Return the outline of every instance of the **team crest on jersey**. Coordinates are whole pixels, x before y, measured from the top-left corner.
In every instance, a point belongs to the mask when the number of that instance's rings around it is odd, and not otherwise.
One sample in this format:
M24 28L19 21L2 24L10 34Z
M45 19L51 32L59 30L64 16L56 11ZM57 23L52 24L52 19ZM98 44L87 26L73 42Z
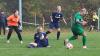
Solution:
M56 18L60 18L61 17L60 13L58 16L58 14L54 17Z

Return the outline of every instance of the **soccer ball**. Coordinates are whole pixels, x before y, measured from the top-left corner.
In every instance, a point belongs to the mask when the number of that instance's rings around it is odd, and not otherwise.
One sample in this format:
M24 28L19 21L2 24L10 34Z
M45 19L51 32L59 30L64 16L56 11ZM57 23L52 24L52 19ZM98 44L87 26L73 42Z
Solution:
M67 43L66 46L67 49L72 49L73 47L74 46L70 43Z

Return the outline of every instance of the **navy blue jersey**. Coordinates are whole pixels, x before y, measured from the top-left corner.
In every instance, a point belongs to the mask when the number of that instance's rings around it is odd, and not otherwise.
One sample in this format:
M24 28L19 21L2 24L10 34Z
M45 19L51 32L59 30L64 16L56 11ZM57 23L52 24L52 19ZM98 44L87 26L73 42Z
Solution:
M40 42L42 36L44 36L45 38L46 34L45 32L38 32L40 33L35 33L34 38L34 39L36 43Z
M38 47L42 47L46 45L46 47L48 43L46 37L46 33L44 32L38 32L40 33L35 33L34 38L36 44L37 42L38 46ZM42 39L40 38L45 37Z
M51 16L52 16L53 22L53 23L57 23L62 19L63 15L62 13L54 12L53 12Z

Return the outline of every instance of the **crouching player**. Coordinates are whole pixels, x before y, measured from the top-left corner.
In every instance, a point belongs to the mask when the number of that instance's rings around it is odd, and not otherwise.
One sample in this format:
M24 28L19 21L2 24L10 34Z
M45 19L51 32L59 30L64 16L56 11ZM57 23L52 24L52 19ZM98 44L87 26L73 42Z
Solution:
M28 48L43 47L50 47L48 43L48 39L45 32L43 32L43 28L40 26L41 27L37 27L37 31L34 36L34 42L30 43L29 44Z
M74 21L73 25L71 29L73 34L73 36L68 39L64 41L65 45L66 45L72 41L73 40L79 39L78 38L79 35L82 36L83 48L87 48L86 43L86 35L83 28L83 25L86 25L87 22L83 20L82 15L83 15L81 11L79 11L75 13L74 17Z

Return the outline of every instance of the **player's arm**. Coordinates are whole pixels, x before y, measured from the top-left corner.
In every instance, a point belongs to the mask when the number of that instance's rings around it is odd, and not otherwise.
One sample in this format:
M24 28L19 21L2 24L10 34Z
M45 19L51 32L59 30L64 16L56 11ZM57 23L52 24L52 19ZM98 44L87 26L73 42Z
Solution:
M10 15L7 19L7 21L11 21L12 19L12 17Z
M76 22L80 24L85 25L87 24L87 22L83 20L79 21L79 19L77 19Z
M50 16L50 19L52 23L53 21L52 16Z
M100 19L99 18L96 14L96 20Z
M65 24L67 24L67 23L64 17L62 19Z
M18 25L22 26L21 25L21 21L19 17L18 16L17 22L18 20Z

